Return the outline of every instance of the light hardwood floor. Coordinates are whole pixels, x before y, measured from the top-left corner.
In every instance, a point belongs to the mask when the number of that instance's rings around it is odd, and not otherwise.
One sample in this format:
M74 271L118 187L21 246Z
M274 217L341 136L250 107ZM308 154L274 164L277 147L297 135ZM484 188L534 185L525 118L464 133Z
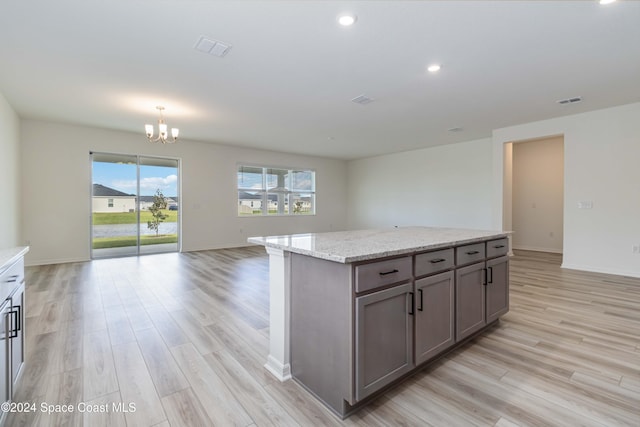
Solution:
M6 425L51 426L269 426L339 426L516 426L640 426L640 279L562 270L559 255L519 252L511 262L511 310L498 325L394 388L345 421L339 421L294 381L279 383L262 368L268 352L268 261L262 247L179 254L169 254L27 268L27 362L15 401L36 403L37 412L11 414ZM40 411L42 401L48 404L71 404L77 412L47 414ZM97 409L108 407L108 412L78 412L80 401ZM112 403L135 404L135 412L117 412Z

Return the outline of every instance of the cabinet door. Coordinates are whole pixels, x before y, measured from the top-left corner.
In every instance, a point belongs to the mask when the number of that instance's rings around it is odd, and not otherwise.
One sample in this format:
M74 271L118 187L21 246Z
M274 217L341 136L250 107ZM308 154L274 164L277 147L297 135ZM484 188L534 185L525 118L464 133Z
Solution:
M413 304L412 283L407 283L395 287L364 296L356 298L356 369L356 400L360 400L400 377L411 370L414 365L412 356L413 350L413 318L412 314Z
M486 304L486 318L488 324L496 320L502 315L508 312L509 308L509 257L506 256L486 261L487 269Z
M2 302L0 309L0 404L11 400L11 390L10 355L10 316L11 318L9 300L7 300ZM4 419L5 413L1 413L0 423L3 417Z
M24 335L25 307L24 301L25 289L24 283L14 292L11 298L11 317L12 323L11 327L12 331L11 348L11 374L12 384L15 385L24 362L24 349L25 339Z
M478 263L456 270L456 340L458 341L472 334L480 329L486 324L485 319L485 308L484 263Z
M415 333L416 365L428 360L455 343L454 328L454 271L447 272L417 280L415 284L416 291L415 312Z

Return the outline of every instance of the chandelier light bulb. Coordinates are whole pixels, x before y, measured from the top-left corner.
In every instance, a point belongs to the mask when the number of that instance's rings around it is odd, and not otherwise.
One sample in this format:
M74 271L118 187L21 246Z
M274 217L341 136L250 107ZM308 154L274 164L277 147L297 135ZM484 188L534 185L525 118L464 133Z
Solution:
M177 140L179 133L179 128L171 128L171 139L168 138L168 127L164 120L162 113L165 107L159 106L155 108L159 110L160 116L158 122L158 137L154 139L154 129L153 125L149 124L145 124L145 131L146 135L150 142L160 142L164 144L169 143L173 143Z

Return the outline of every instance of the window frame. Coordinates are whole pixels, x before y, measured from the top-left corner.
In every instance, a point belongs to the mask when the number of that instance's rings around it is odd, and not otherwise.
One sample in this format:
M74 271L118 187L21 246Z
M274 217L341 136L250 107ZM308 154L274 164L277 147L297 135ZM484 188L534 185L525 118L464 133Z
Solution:
M245 218L254 217L287 217L316 216L316 170L309 168L286 167L243 163L236 163L236 185L237 217ZM292 178L295 172L310 173L310 189L292 189ZM239 174L243 172L243 168L256 170L260 170L260 180L254 179L254 185L242 186L239 181ZM257 209L251 206L252 213L242 213L241 208L248 199L241 199L243 193L258 196L249 201L252 206L256 200L260 202L260 213L254 213ZM303 198L308 197L308 211L297 212L289 200ZM269 188L269 184L274 185L273 176L283 177L282 181L278 179L276 186ZM279 211L279 201L284 201L285 211ZM258 183L260 188L255 188ZM274 195L277 199L274 202Z

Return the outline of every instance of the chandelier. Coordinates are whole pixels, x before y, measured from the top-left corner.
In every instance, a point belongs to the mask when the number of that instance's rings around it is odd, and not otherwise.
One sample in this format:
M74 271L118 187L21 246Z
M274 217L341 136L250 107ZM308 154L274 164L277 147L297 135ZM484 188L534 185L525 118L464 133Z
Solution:
M164 106L157 106L156 109L159 110L158 130L159 134L156 138L153 138L154 134L154 127L150 124L146 124L145 127L146 135L150 142L162 142L163 144L176 142L179 132L179 128L171 128L171 138L168 138L167 125L164 121L163 114Z

